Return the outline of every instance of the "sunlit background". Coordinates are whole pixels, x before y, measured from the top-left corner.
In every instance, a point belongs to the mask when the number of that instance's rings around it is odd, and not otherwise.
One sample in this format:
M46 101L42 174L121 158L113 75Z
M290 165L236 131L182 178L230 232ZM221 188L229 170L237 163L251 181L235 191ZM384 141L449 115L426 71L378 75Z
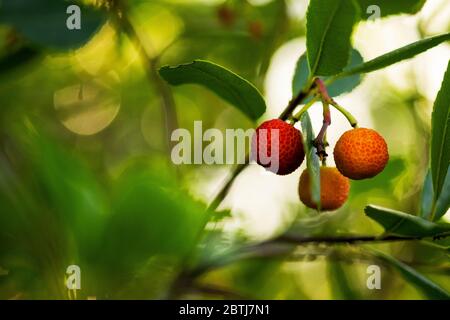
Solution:
M0 298L73 298L62 285L67 264L80 264L85 285L75 298L165 298L174 274L179 268L178 259L185 256L190 244L195 242L204 207L217 194L233 165L183 165L175 167L170 161L162 102L161 79L149 77L136 46L109 21L82 48L66 51L46 50L36 59L0 74L1 157L1 222L12 231L0 244L0 288ZM358 119L360 126L374 128L384 136L388 144L390 160L384 172L373 179L352 182L349 201L340 210L320 214L304 206L298 199L298 181L305 164L289 176L275 176L253 163L240 174L219 209L227 216L207 226L220 235L222 247L243 239L255 242L278 235L288 228L296 228L303 235L352 233L380 235L382 228L364 216L363 208L368 204L376 204L414 214L419 213L422 187L429 163L430 120L432 107L450 57L450 45L445 43L412 59L367 75L355 90L335 99ZM292 97L292 80L297 60L305 51L305 17L308 0L254 0L250 1L190 0L130 1L130 19L136 28L148 55L158 66L179 64L198 59L210 60L230 69L254 83L266 98L268 110L258 122L278 116ZM206 274L198 280L205 284L213 284L247 298L298 299L362 298L369 299L420 299L422 295L393 271L383 273L383 290L372 291L365 288L366 268L372 261L360 257L349 263L329 260L323 246L298 248L299 259L251 260L228 265ZM422 38L450 31L450 6L447 0L429 0L418 14L392 16L358 23L353 36L354 47L368 60ZM252 128L256 125L237 110L204 88L188 85L169 89L175 101L178 126L192 131L194 120L202 120L204 129ZM376 246L396 254L450 291L448 256L424 245L402 243ZM332 109L332 124L328 132L329 154L342 133L350 128L344 117ZM314 129L318 131L322 123L322 109L317 103L310 111ZM333 279L337 272L343 269L348 276L348 289L340 291ZM217 292L198 291L185 293L184 297L217 298ZM1 26L2 49L7 48L11 27ZM170 194L166 200L160 191L153 193L155 186ZM338 250L358 251L343 245ZM331 155L327 164L335 164ZM66 217L72 210L76 217Z

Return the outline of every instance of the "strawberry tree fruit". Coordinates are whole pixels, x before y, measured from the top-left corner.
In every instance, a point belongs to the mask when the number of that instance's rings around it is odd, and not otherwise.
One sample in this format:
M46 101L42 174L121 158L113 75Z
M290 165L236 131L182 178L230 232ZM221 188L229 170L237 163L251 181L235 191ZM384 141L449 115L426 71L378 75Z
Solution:
M357 128L345 132L339 139L334 149L334 159L338 170L345 176L351 179L356 180L364 179L373 177L380 173L385 167L389 159L388 148L384 139L379 133L372 129L362 128Z
M329 211L338 209L344 204L348 197L350 188L350 184L349 179L345 177L334 167L328 167L322 166L320 169L320 199L321 205L320 209L324 211ZM312 199L310 186L311 182L309 170L305 169L302 173L300 178L298 190L300 199L308 208L319 209L316 203Z
M291 125L279 119L272 119L263 123L257 128L252 140L252 158L259 164L269 170L279 175L286 175L291 173L299 167L303 161L305 157L302 140L302 135L300 131Z

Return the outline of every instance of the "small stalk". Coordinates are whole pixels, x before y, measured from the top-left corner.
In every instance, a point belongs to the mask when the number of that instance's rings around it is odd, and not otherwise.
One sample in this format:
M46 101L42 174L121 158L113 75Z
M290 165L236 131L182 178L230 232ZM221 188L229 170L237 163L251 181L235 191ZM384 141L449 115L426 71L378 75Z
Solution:
M332 99L330 99L329 103L340 112L344 115L350 124L353 128L356 128L358 125L356 118L349 112L344 108L337 103L337 102Z
M319 157L322 162L322 164L326 164L326 158L328 155L326 152L326 141L325 143L326 132L328 128L331 124L331 115L329 106L329 102L331 99L328 94L327 90L322 80L316 77L315 82L318 89L320 95L322 99L323 109L323 124L317 136L314 140L313 144L317 151L316 153Z

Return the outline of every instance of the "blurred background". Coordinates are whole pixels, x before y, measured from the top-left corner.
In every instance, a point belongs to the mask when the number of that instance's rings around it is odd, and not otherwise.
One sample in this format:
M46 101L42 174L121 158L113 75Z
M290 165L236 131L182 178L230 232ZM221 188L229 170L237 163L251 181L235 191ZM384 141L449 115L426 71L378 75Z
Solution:
M382 267L382 290L369 290L366 286L366 266L377 263L360 246L340 245L307 245L294 249L291 255L235 259L232 253L241 246L262 241L292 229L302 235L379 234L384 230L364 215L363 209L368 204L376 204L414 214L419 214L422 187L429 163L430 120L432 107L450 57L450 45L445 43L412 59L365 76L360 87L335 99L356 116L361 126L374 128L384 136L389 146L390 160L383 173L370 180L352 181L349 202L337 211L322 214L307 208L298 200L297 183L305 164L289 176L276 176L253 164L240 174L204 233L207 205L219 190L233 165L175 165L171 162L166 123L192 131L195 119L203 121L203 129L252 128L264 120L278 116L292 97L292 80L297 60L305 51L305 16L308 0L137 0L128 2L127 15L142 45L141 49L111 18L102 24L81 47L61 50L31 42L7 22L0 25L0 299L151 299L174 298L333 299L422 299L422 295L393 269ZM157 74L159 66L185 63L195 59L210 60L231 70L252 82L264 95L269 109L255 124L214 94L198 86L168 87ZM353 42L365 61L425 37L450 31L450 6L447 0L428 0L420 12L413 15L396 15L360 22L355 28ZM450 291L450 262L446 252L419 242L371 245L392 254L421 272L444 288ZM331 147L350 126L339 113L332 112L332 125L327 136ZM68 290L65 285L66 267L74 264L81 268L81 290ZM316 133L322 124L322 109L317 105L309 111ZM207 266L186 281L179 275L198 266ZM162 109L168 104L173 107L173 114L167 116ZM148 61L143 60L139 50L145 50ZM102 1L84 1L101 7Z

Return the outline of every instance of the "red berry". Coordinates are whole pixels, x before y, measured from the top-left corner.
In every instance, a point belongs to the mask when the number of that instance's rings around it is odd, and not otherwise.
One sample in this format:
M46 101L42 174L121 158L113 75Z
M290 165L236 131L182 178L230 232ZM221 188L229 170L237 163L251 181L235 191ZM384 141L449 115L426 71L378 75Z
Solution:
M236 18L236 14L233 9L226 5L222 5L224 6L220 6L217 10L217 14L219 21L223 26L227 27L231 27L235 22Z
M304 153L302 139L302 135L300 131L289 124L279 119L273 119L263 123L257 128L252 140L252 157L256 162L270 171L280 175L286 175L296 170L301 164L304 158ZM278 133L278 140L276 138Z

